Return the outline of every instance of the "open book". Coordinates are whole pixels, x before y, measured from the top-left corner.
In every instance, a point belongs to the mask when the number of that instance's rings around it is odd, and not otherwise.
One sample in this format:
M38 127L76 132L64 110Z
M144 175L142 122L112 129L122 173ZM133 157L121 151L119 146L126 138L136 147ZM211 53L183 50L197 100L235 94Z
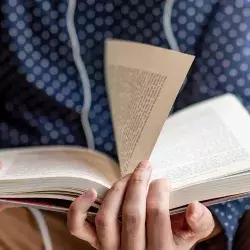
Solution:
M119 164L104 154L79 147L57 146L30 147L21 149L5 149L0 151L0 202L18 204L57 211L66 212L71 202L78 196L90 188L97 189L98 199L90 210L88 215L93 216L100 205L105 194L114 182L126 174L132 172L139 162L146 159L150 160L153 166L153 179L165 177L171 179L173 189L170 203L171 213L181 212L186 205L195 200L202 201L206 204L213 204L217 202L243 196L250 191L250 117L237 98L229 94L196 104L174 114L169 117L169 113L194 58L192 56L152 46L131 42L108 40L105 46L105 65L107 89L110 103L117 147Z

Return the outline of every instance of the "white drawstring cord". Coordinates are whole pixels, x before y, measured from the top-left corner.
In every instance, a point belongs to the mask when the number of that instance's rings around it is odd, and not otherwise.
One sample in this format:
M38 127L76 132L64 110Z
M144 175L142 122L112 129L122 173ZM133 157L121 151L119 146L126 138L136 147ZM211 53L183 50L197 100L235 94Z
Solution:
M94 139L91 128L89 122L88 116L91 103L91 95L90 84L86 69L84 64L81 58L79 41L78 41L74 24L74 16L76 1L74 0L69 0L66 18L67 20L67 27L72 46L73 58L79 73L82 84L84 96L84 102L81 114L81 120L82 126L86 137L88 148L95 149ZM39 209L29 208L28 209L34 217L40 230L45 250L53 250L52 242L46 222L42 213Z
M92 101L91 94L91 90L89 78L83 61L81 57L79 41L77 37L77 35L74 23L74 16L76 4L76 0L69 0L68 2L67 17L66 16L67 22L67 27L71 43L72 48L73 58L79 74L81 80L83 91L84 97L84 101L82 110L81 115L81 121L82 125L86 138L88 147L92 149L95 149L94 137L89 123L89 119L88 116Z
M53 250L52 241L50 235L49 230L47 226L46 222L42 213L39 209L30 208L29 206L28 210L31 212L35 219L40 230L44 247L45 250Z
M67 20L67 27L72 46L73 58L79 73L82 84L84 97L84 102L81 114L81 120L82 126L86 137L88 148L94 149L95 147L93 134L89 122L88 115L92 100L91 99L91 95L90 84L85 65L84 64L81 58L80 51L80 47L75 28L74 23L74 14L75 10L76 2L75 0L69 0L66 18ZM39 209L32 208L28 208L34 217L40 230L45 250L53 250L52 242L47 224L42 213Z
M173 33L171 21L171 17L173 8L174 0L166 0L164 8L163 19L163 26L166 38L171 49L176 51L180 51L177 41Z
M174 0L166 0L165 3L163 17L163 25L165 36L169 45L169 46L172 50L179 51L180 51L177 41L174 35L172 27L171 18L174 2ZM186 78L182 86L182 90L186 83L186 82Z

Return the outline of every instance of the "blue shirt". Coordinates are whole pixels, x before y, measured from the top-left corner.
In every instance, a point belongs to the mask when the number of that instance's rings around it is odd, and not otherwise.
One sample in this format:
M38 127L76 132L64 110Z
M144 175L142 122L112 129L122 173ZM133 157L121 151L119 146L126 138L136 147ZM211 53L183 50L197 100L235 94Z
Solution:
M3 0L1 6L2 21L1 26L0 69L0 144L2 148L35 145L62 144L87 146L86 139L81 123L81 112L85 99L81 80L72 53L72 46L69 35L66 18L68 6L68 1L64 0L57 1L37 0L32 1L16 0ZM175 0L171 15L171 23L174 35L179 48L182 52L194 54L196 58L189 75L185 87L179 95L175 103L175 111L193 103L228 92L236 94L242 101L246 108L250 111L250 75L249 71L250 63L250 29L248 25L250 18L250 1L244 0L229 1L209 0ZM110 37L147 43L162 47L169 48L169 44L166 38L165 20L167 13L163 11L167 0L130 0L126 1L118 0L77 0L74 23L80 44L80 53L86 67L88 76L90 80L91 105L88 115L88 119L94 139L96 149L116 158L115 144L109 107L104 82L103 57L104 39ZM229 239L229 248L238 225L238 220L250 205L250 199L243 199L211 207L221 222Z

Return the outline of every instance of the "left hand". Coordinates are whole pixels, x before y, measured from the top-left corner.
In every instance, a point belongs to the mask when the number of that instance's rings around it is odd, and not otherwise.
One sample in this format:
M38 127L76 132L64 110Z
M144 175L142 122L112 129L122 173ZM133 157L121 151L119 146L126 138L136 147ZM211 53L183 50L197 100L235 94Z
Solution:
M0 204L0 212L1 212L8 208L12 208L19 207L18 205L4 204Z
M215 224L212 215L208 209L197 201L189 205L185 214L174 216L170 219L169 208L170 186L168 181L163 179L154 181L148 186L151 173L151 166L149 162L143 161L136 169L132 175L126 176L113 185L106 195L101 206L96 216L95 227L86 221L88 210L95 200L97 195L95 191L91 190L75 200L71 206L68 215L68 226L71 233L82 240L88 241L91 245L99 250L142 250L146 249L151 250L188 250L200 240L210 235L214 228ZM122 224L118 223L118 216L122 210Z

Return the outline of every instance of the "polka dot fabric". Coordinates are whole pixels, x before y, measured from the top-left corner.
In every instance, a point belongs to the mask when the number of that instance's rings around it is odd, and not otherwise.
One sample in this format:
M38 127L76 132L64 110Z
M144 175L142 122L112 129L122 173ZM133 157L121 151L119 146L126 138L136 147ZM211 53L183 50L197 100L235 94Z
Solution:
M79 81L68 40L69 40L66 28L65 12L67 7L66 3L61 3L55 6L51 5L50 1L35 1L32 5L30 1L11 1L2 5L2 10L4 17L2 24L3 32L2 38L4 46L9 45L10 55L6 53L5 64L9 63L13 68L17 68L17 72L19 81L15 82L17 75L12 82L8 79L4 79L1 84L3 88L1 95L5 95L4 112L9 119L2 119L0 124L2 137L1 147L35 145L42 144L76 144L85 145L85 139L80 122L79 113L82 107L82 89ZM20 121L22 121L22 129L19 128Z
M250 30L247 25L250 20L250 1L235 1L235 3L227 4L223 1L214 0L216 1L176 1L173 22L176 23L175 33L182 52L192 53L196 55L196 59L192 69L192 73L189 75L188 82L184 89L177 99L175 105L176 110L180 109L186 106L199 101L228 92L234 93L241 99L245 107L250 111L250 86L249 82L250 78L249 70L250 64ZM229 239L229 249L231 248L233 239L238 226L238 222L244 211L250 208L250 199L248 198L213 206L212 209L215 215L221 222ZM180 11L186 11L181 14L186 17L185 22L180 17ZM189 42L193 40L193 35L195 37L193 45ZM195 11L195 17L191 17ZM180 37L180 33L185 35ZM192 32L183 32L188 30ZM189 29L192 27L193 31Z
M80 120L80 115L84 100L82 85L72 54L72 50L66 23L66 14L69 2L65 0L56 1L40 0L29 1L15 0L5 1L1 4L2 20L1 24L0 69L0 147L17 147L32 145L65 144L72 144L86 146L86 141ZM172 16L172 27L181 51L195 55L196 59L191 70L185 87L178 97L175 104L175 111L193 103L228 92L235 93L250 110L249 58L250 54L250 30L248 26L250 15L250 2L241 0L227 2L216 0L176 0L173 7ZM104 80L103 59L104 39L110 37L142 42L162 47L168 47L163 25L164 6L166 2L162 0L109 0L105 1L95 0L78 0L74 20L80 44L80 51L90 80L92 101L89 115L89 119L94 137L96 149L116 158L115 145L109 107ZM212 207L214 213L220 220L230 241L229 248L238 225L238 220L244 211L249 208L250 200L244 199Z

